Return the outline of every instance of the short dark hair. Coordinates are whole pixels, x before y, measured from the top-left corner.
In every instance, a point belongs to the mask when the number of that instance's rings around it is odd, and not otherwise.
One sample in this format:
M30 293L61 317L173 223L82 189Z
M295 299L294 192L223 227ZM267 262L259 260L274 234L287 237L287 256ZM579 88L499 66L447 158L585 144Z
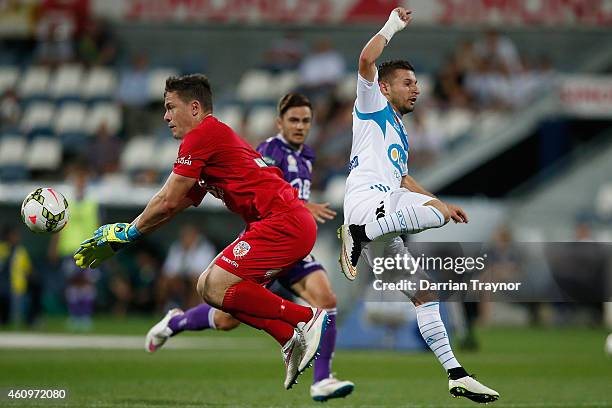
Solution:
M289 93L282 97L279 102L277 108L279 118L282 117L290 108L306 106L312 111L312 106L310 100L305 95L297 93Z
M212 97L212 92L209 80L206 75L200 74L188 74L188 75L167 77L164 96L168 92L176 92L179 97L185 102L196 100L200 102L205 110L213 111Z
M389 81L392 75L394 75L396 70L406 70L410 71L415 72L414 67L408 61L404 60L392 60L381 63L378 68L378 81Z

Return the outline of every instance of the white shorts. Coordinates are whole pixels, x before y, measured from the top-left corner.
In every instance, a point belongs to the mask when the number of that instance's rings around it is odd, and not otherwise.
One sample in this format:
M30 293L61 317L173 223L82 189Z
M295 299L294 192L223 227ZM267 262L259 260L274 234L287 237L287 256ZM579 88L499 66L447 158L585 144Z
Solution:
M374 221L382 216L395 212L398 208L402 208L413 205L420 206L435 199L432 197L411 191L405 188L399 188L383 193L377 192L356 194L350 200L345 200L344 212L345 216L344 224L363 224Z
M385 193L381 200L372 208L370 208L363 212L364 221L360 222L361 224L372 221L396 211L397 209L404 208L408 206L420 206L435 199L429 196L411 191L404 188L400 188ZM399 233L392 233L384 236L372 242L365 245L362 250L362 254L370 266L373 267L373 259L377 257L393 257L397 254L402 256L409 253L402 240Z

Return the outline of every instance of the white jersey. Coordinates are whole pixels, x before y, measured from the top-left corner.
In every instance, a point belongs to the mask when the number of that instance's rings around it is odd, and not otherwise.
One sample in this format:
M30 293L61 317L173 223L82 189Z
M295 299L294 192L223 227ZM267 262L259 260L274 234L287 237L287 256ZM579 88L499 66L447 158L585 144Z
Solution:
M353 112L353 131L352 148L350 158L350 171L346 184L344 203L345 223L361 224L371 221L375 210L384 199L387 192L400 188L402 177L408 174L407 165L409 147L407 134L400 117L393 109L379 89L377 73L373 82L369 82L358 74L357 89L357 96Z

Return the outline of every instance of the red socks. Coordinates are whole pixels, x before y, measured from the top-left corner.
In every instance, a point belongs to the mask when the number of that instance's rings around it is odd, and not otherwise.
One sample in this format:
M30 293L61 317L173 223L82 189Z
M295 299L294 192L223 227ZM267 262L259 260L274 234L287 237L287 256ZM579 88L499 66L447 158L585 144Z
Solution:
M238 312L232 315L237 319L246 324L257 329L266 331L269 334L282 346L283 346L290 340L294 333L294 328L281 320L276 320L259 318L247 315L240 312Z
M313 316L311 308L298 305L289 301L283 299L261 286L249 281L242 281L227 289L222 304L222 309L227 312L234 315L241 313L254 317L266 319L281 320L295 328L299 322L308 322Z

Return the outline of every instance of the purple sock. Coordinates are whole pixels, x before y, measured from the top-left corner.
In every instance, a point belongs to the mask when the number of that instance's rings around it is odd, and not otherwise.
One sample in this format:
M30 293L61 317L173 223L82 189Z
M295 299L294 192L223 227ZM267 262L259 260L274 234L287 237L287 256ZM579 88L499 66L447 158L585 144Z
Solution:
M333 309L328 310L329 322L325 332L319 356L317 360L315 360L314 367L314 382L320 381L329 377L331 373L331 367L332 359L335 347L336 333L336 327L335 323L336 319L336 310Z
M175 316L170 320L168 326L173 332L173 336L185 330L192 331L197 331L210 328L214 328L214 321L212 321L213 310L217 310L204 303L186 311L184 314Z

